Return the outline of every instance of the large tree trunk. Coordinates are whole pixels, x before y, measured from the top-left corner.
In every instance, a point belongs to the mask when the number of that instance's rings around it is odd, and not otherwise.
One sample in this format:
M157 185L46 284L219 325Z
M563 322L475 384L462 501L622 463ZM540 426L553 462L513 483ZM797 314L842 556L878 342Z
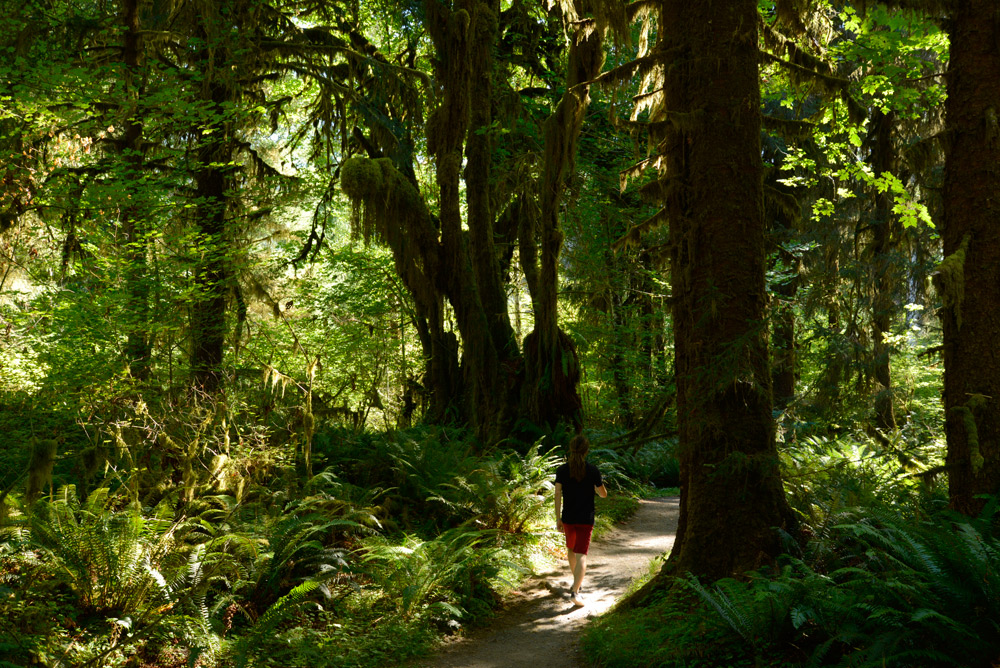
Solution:
M428 27L439 56L434 73L443 91L441 103L428 121L428 149L434 156L440 196L440 242L443 272L435 278L453 306L462 342L462 374L465 396L465 416L483 442L494 442L504 437L515 416L518 362L520 355L515 343L500 275L497 249L493 235L494 213L490 200L492 79L494 72L492 53L497 39L498 2L463 0L452 11L437 2L428 2ZM462 230L460 179L464 148L468 232Z
M956 511L972 515L982 510L985 500L976 495L996 493L1000 482L1000 352L995 344L1000 325L1000 175L1000 113L1000 8L994 0L968 0L955 4L952 21L946 124L950 147L946 160L944 191L944 228L942 232L945 258L935 278L945 306L941 312L944 341L944 388L950 504Z
M427 359L426 381L432 394L428 420L442 420L460 415L486 444L505 437L516 416L520 358L509 317L502 267L505 260L504 231L498 233L491 196L493 76L499 2L460 0L452 7L430 0L426 5L428 31L436 48L435 79L440 101L427 121L428 152L433 156L439 196L436 220L413 179L406 176L388 159L351 158L341 166L341 188L363 212L364 237L376 234L395 252L396 268L417 302L421 339ZM453 310L461 340L461 370L456 362L460 347L454 334L444 330L443 306L445 297ZM466 214L463 218L463 162Z
M723 3L662 0L660 56L671 63L665 68L662 119L670 122L658 143L667 163L660 182L670 234L682 510L676 542L663 572L666 576L688 572L713 579L737 574L769 562L781 551L777 527L790 528L794 521L783 494L775 440L767 343L760 101L758 80L757 3L753 0L733 0Z
M464 172L467 208L467 249L474 281L456 271L455 278L461 281L462 301L469 305L463 337L467 343L463 351L463 376L469 396L470 419L477 433L489 444L504 438L516 418L518 386L517 374L521 356L510 320L494 222L496 217L491 201L493 152L492 109L494 105L493 80L496 70L493 55L498 38L499 0L465 0L472 22L470 26L469 64L472 70L468 81L469 107L469 124L465 147L466 166Z

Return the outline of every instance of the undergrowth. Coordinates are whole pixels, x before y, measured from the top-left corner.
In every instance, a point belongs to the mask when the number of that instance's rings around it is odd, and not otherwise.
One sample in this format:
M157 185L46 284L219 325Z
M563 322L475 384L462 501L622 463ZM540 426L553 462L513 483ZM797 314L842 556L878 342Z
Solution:
M232 407L196 406L190 416L153 417L148 407L124 421L106 421L83 446L99 450L99 463L76 485L71 470L32 504L17 490L7 496L0 519L0 665L75 666L303 666L325 668L383 666L429 652L443 635L488 622L504 596L539 562L560 555L560 542L552 529L552 479L562 456L536 445L483 453L465 432L425 426L389 434L319 431L312 459L317 474L305 480L296 460L240 450L267 447L264 441L245 437L237 444L229 427ZM637 507L629 478L617 474L617 492L599 504L600 528L627 518ZM159 442L162 456L174 452L183 470L173 480L165 463L150 459Z
M805 489L792 477L790 498L800 516L804 541L786 540L790 550L773 567L741 577L707 584L682 573L641 608L624 606L596 622L586 633L583 647L597 666L657 666L668 668L721 666L854 667L931 668L953 666L989 668L996 665L1000 639L1000 501L992 498L981 516L972 519L944 510L941 492L908 472L896 453L872 445L834 448L826 441L813 441L811 461L791 462L798 467L822 467L801 479L820 480L824 485ZM814 456L820 447L826 455Z

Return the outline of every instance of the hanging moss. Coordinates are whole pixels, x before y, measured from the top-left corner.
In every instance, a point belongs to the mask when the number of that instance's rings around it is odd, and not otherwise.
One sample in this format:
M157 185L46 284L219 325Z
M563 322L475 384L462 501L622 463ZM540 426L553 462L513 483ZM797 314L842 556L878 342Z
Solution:
M985 460L981 452L978 431L974 413L977 410L985 406L988 400L987 396L980 394L973 394L965 404L954 407L950 410L961 418L966 434L967 442L969 449L969 461L974 475L978 475L982 470Z
M933 284L941 296L944 309L951 309L955 318L956 328L960 330L962 323L962 304L964 300L964 266L971 236L966 234L957 250L943 259L932 276Z

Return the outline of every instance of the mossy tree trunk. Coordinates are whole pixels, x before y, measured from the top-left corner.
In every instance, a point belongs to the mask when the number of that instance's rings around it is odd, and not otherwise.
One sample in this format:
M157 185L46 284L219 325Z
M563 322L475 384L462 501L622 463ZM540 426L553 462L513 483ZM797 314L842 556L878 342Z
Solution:
M660 173L661 215L669 223L681 490L680 523L673 551L660 576L648 586L655 590L668 576L689 572L712 579L733 575L766 564L781 551L777 527L790 528L794 521L783 492L775 443L766 327L765 248L758 70L757 3L752 0L734 0L723 3L662 0L658 24L662 30L655 55L665 62L662 106L651 115L654 137L665 164Z
M582 405L578 390L580 373L577 352L570 337L559 328L557 318L558 264L564 236L559 223L559 211L566 185L574 170L579 137L583 121L590 99L588 82L598 76L604 63L603 28L598 28L594 19L581 20L574 9L564 6L564 18L569 34L567 88L554 113L544 124L545 160L539 188L539 212L537 220L525 217L520 234L520 260L533 303L535 327L524 340L524 378L522 411L530 420L552 426L561 421L572 423L578 429L582 428Z
M589 97L586 85L566 94L545 128L546 157L537 188L532 178L508 203L497 182L495 138L502 93L499 64L495 61L500 31L501 6L497 0L456 0L452 3L426 0L424 18L435 52L432 106L426 125L427 151L432 157L438 192L436 212L431 210L413 179L405 179L399 167L386 159L351 158L342 165L340 187L360 210L366 238L375 232L393 250L401 276L409 271L407 285L424 314L433 311L433 298L451 305L460 340L453 338L445 351L453 356L461 349L461 374L455 374L446 354L431 354L430 360L443 365L430 384L433 397L440 387L458 387L454 414L471 426L485 443L505 438L518 415L551 424L563 419L580 423L580 402L576 387L579 375L575 350L569 337L558 328L556 316L558 259L563 239L557 220L562 194L572 170L577 140ZM525 337L524 354L518 349L509 313L506 284L516 239L535 314L535 330ZM603 61L600 27L588 33L589 21L566 21L575 34L570 61L569 85L585 82L597 74ZM434 345L433 317L418 325L425 352Z
M944 388L950 504L953 508L970 516L980 511L986 501L977 495L996 493L1000 484L1000 353L995 342L1000 328L1000 176L1000 54L1000 6L993 0L971 0L955 3L951 19L951 40L945 125L950 144L945 166L943 239L945 259L935 278L945 304L941 311L944 342Z
M191 372L194 386L206 392L214 392L221 383L226 332L227 290L228 276L227 259L231 248L227 225L232 183L230 175L233 169L233 153L230 137L231 129L225 121L209 122L197 133L194 172L196 206L194 210L199 259L194 272L195 295L191 307ZM220 82L211 82L206 87L204 101L213 119L225 119L228 115L225 105L232 101L232 93ZM206 70L228 63L223 50L217 48L211 55L207 49L200 54L199 61Z
M435 277L454 309L457 324L462 340L462 378L465 397L464 415L482 440L492 443L504 437L515 416L520 358L509 317L506 296L499 268L499 254L494 235L495 212L490 199L492 155L493 58L498 32L499 1L459 0L451 9L435 0L427 0L428 29L436 49L435 77L442 96L428 123L428 150L434 157L439 195L440 245L443 271ZM460 183L463 157L467 213L464 232Z
M483 442L492 443L505 437L515 418L520 387L520 355L509 316L504 282L505 234L498 229L492 194L494 80L499 3L476 0L459 0L453 5L427 0L426 25L436 52L433 84L437 102L427 121L427 148L433 159L438 192L436 217L427 205L414 179L406 177L390 159L351 158L341 168L341 188L360 210L366 239L375 233L393 250L399 272L415 300L421 318L418 327L427 360L425 380L431 393L430 420L460 419L471 426ZM454 333L444 330L444 300L452 307L462 347ZM461 366L456 362L461 349Z

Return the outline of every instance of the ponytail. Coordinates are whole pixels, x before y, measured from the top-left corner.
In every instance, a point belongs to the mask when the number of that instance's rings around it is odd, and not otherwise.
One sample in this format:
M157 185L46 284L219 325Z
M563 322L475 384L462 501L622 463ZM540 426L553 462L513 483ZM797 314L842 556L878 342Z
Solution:
M568 461L570 472L570 476L575 480L580 481L584 480L586 473L586 457L589 451L590 444L587 438L581 434L577 434L569 443L569 454Z

